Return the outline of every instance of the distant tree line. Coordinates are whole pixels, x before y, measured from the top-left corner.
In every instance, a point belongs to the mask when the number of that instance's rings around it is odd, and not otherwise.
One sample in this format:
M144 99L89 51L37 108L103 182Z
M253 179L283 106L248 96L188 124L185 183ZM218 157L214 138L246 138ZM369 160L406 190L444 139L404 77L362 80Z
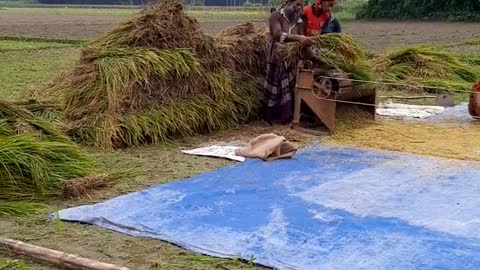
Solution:
M147 3L149 1L143 0L37 0L38 3L43 4L61 4L68 5L66 4L79 5L142 5Z
M400 19L414 19L429 20L444 19L460 21L480 21L480 0L369 0L363 7L361 11L359 12L358 17L363 18L377 18Z
M88 5L142 5L147 4L150 0L37 0L38 3L43 4L65 4ZM183 0L184 4L193 5L219 6L245 6L254 5L252 6L261 5L268 5L269 0Z

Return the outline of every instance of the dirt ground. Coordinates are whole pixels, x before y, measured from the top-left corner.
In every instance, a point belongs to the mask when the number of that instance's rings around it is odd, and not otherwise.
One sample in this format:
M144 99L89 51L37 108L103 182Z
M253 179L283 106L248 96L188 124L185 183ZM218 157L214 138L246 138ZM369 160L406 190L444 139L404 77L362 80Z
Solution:
M425 22L380 22L358 21L348 21L342 23L344 32L349 33L355 36L371 49L376 50L403 45L434 42L441 43L452 43L469 39L480 38L480 23ZM85 39L94 37L108 30L112 29L127 17L119 16L55 15L0 14L0 35L12 35L37 36L63 38L76 38ZM203 29L211 34L217 33L226 27L240 23L242 21L213 21L204 18L201 23ZM261 25L265 22L257 22Z

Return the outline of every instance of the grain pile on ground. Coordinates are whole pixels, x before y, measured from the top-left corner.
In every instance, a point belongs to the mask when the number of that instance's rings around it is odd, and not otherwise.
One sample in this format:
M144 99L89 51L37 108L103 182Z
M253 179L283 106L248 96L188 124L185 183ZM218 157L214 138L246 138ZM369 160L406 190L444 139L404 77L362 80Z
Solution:
M458 159L480 161L480 141L470 139L478 137L478 125L474 124L459 125L458 123L443 123L440 125L436 124L389 120L379 120L375 122L368 122L358 119L361 121L344 121L341 126L337 126L338 129L336 134L332 136L330 142L350 146L365 148L407 152L423 155L427 155Z
M393 82L398 82L413 85L422 85L434 87L439 87L454 90L464 90L469 91L472 85L476 80L480 72L479 68L463 62L458 58L452 54L434 47L419 46L415 47L403 48L389 51L384 54L375 57L371 62L378 79ZM419 90L424 90L428 92L438 92L438 89L416 89ZM410 90L402 86L401 90L406 91Z
M53 128L51 124L35 116L29 111L6 101L0 101L0 159L2 163L0 170L0 215L14 215L31 213L37 211L39 205L25 200L33 201L49 196L58 195L62 180L88 175L93 168L93 160L76 145Z
M174 0L167 0L148 7L138 15L123 23L118 27L94 40L83 50L81 58L71 75L62 83L65 87L57 87L63 93L65 108L65 118L69 128L68 134L77 140L92 143L99 147L112 148L165 141L175 137L229 128L256 116L260 78L264 59L262 55L266 48L265 35L251 24L246 24L224 31L216 38L211 37L202 32L197 21L186 15L181 4Z

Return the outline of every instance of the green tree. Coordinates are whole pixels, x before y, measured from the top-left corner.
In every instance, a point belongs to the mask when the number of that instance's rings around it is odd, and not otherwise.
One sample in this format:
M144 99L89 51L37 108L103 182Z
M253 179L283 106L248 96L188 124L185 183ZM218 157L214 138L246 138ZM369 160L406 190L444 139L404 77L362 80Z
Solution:
M359 17L370 18L381 18L404 19L444 19L466 21L480 21L480 0L400 0L396 1L386 0L370 0L362 9L359 13Z

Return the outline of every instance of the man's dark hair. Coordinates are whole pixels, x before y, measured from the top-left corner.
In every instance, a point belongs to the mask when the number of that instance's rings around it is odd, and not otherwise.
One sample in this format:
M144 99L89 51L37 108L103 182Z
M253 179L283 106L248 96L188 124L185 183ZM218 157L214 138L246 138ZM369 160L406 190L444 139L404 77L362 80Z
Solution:
M273 7L270 9L270 13L272 13L276 11L276 9L277 8Z

